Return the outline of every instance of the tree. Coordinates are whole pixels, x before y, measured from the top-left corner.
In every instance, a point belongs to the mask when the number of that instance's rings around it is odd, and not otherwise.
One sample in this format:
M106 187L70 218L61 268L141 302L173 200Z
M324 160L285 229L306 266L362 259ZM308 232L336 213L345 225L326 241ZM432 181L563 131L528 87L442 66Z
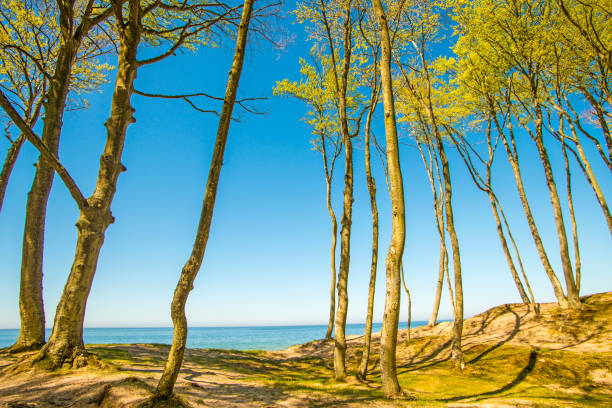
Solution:
M489 106L493 105L495 114L493 120L502 140L512 167L523 207L544 268L551 282L560 306L572 308L581 308L576 282L573 270L560 200L547 147L544 139L546 110L551 101L562 100L559 91L567 87L567 78L579 76L585 77L584 64L575 62L585 59L569 59L560 65L559 50L554 43L571 49L577 36L566 29L572 26L558 20L562 15L553 1L543 0L535 2L521 2L494 4L487 2L476 5L460 3L455 16L460 25L460 36L455 51L468 69L461 72L460 77L468 77L477 71L480 77L488 77L491 85L486 91ZM551 266L543 246L527 201L521 177L514 137L515 133L513 127L516 122L534 143L544 170L544 177L552 205L567 293L565 294ZM557 81L561 78L565 78L561 84L553 85L552 78ZM577 263L579 269L579 253L575 251ZM595 27L599 26L601 20L596 19ZM595 66L604 67L595 59ZM574 244L577 249L577 239L575 235ZM571 191L567 198L571 202ZM503 135L505 127L508 135ZM550 90L557 90L555 95ZM506 126L501 125L503 119Z
M143 5L139 0L130 0L125 11L121 4L114 4L112 9L117 27L117 36L119 43L117 76L111 104L111 115L105 124L107 131L106 145L100 160L100 168L94 192L87 200L73 181L67 185L80 210L80 215L77 224L78 236L74 262L56 312L53 329L49 340L32 361L48 360L47 366L56 367L64 365L79 367L90 362L89 355L84 347L82 333L86 301L91 287L106 229L114 220L110 208L116 191L118 175L126 169L121 160L128 125L135 121L133 115L135 111L131 104L131 97L134 91L133 84L140 67L158 62L173 54L181 46L191 47L213 41L211 37L216 29L223 35L223 26L234 19L235 8L220 3L208 4L177 2L155 2ZM143 39L154 45L170 44L169 48L157 56L143 60L137 58L138 47ZM37 139L31 129L20 119L20 129L30 134L29 140ZM56 152L50 151L42 160L59 163ZM42 147L48 149L47 144L42 140ZM66 182L72 180L68 177L61 177Z
M30 127L34 126L40 112L40 102L44 104L44 123L42 141L57 156L63 115L70 90L80 91L95 88L104 80L104 72L111 67L98 62L97 57L106 52L104 35L95 28L110 15L111 9L100 6L92 0L86 4L64 1L60 1L55 5L42 1L24 5L15 1L7 1L2 8L3 27L1 45L4 51L2 58L4 68L2 72L14 84L18 83L19 87L7 89L23 108L24 117ZM32 187L28 195L23 242L20 293L21 328L19 336L11 351L38 349L45 341L44 331L45 323L42 293L42 272L45 218L47 202L53 179L54 172L41 157L36 165L36 171ZM2 181L4 190L23 138L15 141L9 153L3 169ZM22 93L27 86L27 97Z
M405 238L405 213L403 183L399 159L399 153L392 78L391 73L391 42L386 15L380 0L373 0L373 6L377 19L380 36L381 50L380 71L384 108L384 116L387 156L392 212L392 232L390 244L386 260L386 287L385 308L381 335L380 356L382 388L385 397L393 398L399 396L401 391L397 377L396 358L397 334L399 318L400 294L400 270Z
M325 49L329 56L333 83L333 103L337 112L345 158L345 186L343 196L343 214L341 220L341 249L337 288L338 304L335 318L334 337L334 370L336 380L343 381L346 376L346 368L345 364L346 348L345 330L348 305L347 285L350 259L350 239L352 219L353 187L353 154L352 139L358 135L363 112L356 109L360 104L360 96L357 92L352 93L352 85L355 81L354 66L362 61L352 57L354 45L352 32L354 11L350 1L343 3L326 3L321 0L317 2L299 4L297 11L298 22L309 22L310 37L314 42L313 50L318 54L325 54ZM355 131L351 131L350 121L354 122ZM342 50L342 58L339 57Z
M245 0L243 7L242 16L239 24L234 57L227 85L208 177L206 187L200 219L192 252L187 262L183 268L172 300L171 313L174 326L173 341L165 368L157 386L156 393L156 399L167 399L171 394L182 363L187 336L187 320L185 314L185 306L189 293L193 287L193 283L201 266L208 239L225 148L226 144L244 58L248 31L252 12L253 0Z
M335 213L332 204L332 183L336 160L341 152L342 144L342 137L338 125L338 117L334 104L334 83L332 77L333 72L330 67L331 59L323 55L319 55L313 50L311 56L313 62L312 66L300 58L301 73L304 77L299 83L291 82L287 79L277 82L273 94L281 96L288 95L298 98L307 104L309 108L305 121L312 127L314 137L311 141L314 150L322 154L326 185L326 203L332 226L332 240L330 252L331 268L330 313L325 338L331 339L335 320L336 262L337 222Z

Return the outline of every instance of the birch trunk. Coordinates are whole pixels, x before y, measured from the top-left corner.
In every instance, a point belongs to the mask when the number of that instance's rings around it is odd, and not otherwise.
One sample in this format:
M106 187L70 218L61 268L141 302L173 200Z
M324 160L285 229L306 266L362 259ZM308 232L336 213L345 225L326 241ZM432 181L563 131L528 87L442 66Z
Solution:
M189 293L193 288L193 283L201 266L209 235L225 148L235 100L244 60L247 36L252 12L253 0L245 0L238 32L235 51L227 85L208 177L206 187L199 224L192 252L181 273L173 298L171 308L171 315L174 326L173 341L165 367L156 389L156 398L165 399L171 396L183 359L187 337L187 319L185 313L185 306Z

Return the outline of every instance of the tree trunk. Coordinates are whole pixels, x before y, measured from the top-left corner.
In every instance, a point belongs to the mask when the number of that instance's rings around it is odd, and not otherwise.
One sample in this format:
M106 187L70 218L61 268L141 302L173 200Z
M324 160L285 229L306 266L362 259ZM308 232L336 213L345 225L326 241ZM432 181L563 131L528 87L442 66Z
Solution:
M462 350L461 341L463 326L463 298L461 268L459 248L458 240L454 226L454 220L451 200L452 190L449 165L441 138L437 135L436 140L441 160L445 190L444 198L446 215L446 225L450 238L453 258L455 296L455 308L454 313L453 336L451 347L451 358L456 368L463 369L465 364L464 357Z
M560 283L549 261L531 211L526 195L518 162L518 157L516 157L508 142L507 138L500 126L496 115L493 115L493 118L500 135L512 169L518 192L528 224L542 264L551 283L558 303L560 307L566 308L568 304L567 300ZM511 130L511 136L514 146L514 137Z
M345 156L345 181L343 214L341 220L341 255L337 288L338 292L338 305L336 315L334 335L334 365L335 379L342 382L346 376L346 343L345 332L348 303L347 285L350 260L350 239L352 219L353 189L353 148L347 120L347 103L346 98L351 58L351 0L345 6L344 37L344 53L342 74L339 84L339 112Z
M410 330L411 326L411 297L410 292L405 282L405 281L403 265L402 263L401 270L401 281L405 292L407 296L407 301L408 305L407 310L408 314L407 319L407 342L409 342L411 338Z
M612 216L608 207L607 202L605 198L597 180L590 164L585 154L581 143L578 138L574 135L575 139L576 148L582 162L585 175L596 196L598 202L603 211L611 236L612 234Z
M321 139L325 172L326 182L326 203L332 226L332 240L330 252L331 274L330 307L330 311L328 325L325 337L326 340L331 339L334 325L335 313L336 267L336 258L337 230L337 223L335 213L334 213L331 201L331 193L333 170L334 167L332 163L331 173L328 169L327 157L324 138L322 135Z
M81 209L80 216L76 224L78 231L77 245L73 265L57 309L52 333L47 343L41 350L36 360L48 359L53 367L59 367L66 364L77 368L88 363L83 341L83 325L86 303L95 273L99 254L107 227L114 221L110 208L115 193L118 176L125 169L121 162L121 158L128 125L135 121L130 101L138 66L136 59L137 50L141 37L139 0L129 0L130 20L120 35L117 75L111 106L111 114L105 125L107 129L107 139L105 148L100 160L99 174L94 192L87 200L88 206Z
M581 263L576 219L575 214L573 200L571 181L571 174L569 160L567 154L567 147L565 142L565 138L562 139L563 154L565 163L566 179L566 185L569 209L572 226L572 234L574 247L575 263L575 279L576 291L578 295L580 291L581 271Z
M336 380L341 381L346 377L345 359L346 347L345 331L348 302L347 286L350 257L350 235L352 219L353 183L352 143L349 136L344 138L345 154L345 167L346 171L345 178L344 200L343 215L341 221L342 226L341 233L341 255L338 282L338 306L336 316L334 335L335 342L334 355L334 368Z
M25 137L22 133L11 145L7 153L2 169L0 173L0 212L1 212L8 182L20 150L25 140Z
M171 314L174 327L173 340L166 365L156 389L156 398L167 399L171 395L182 363L187 337L187 319L185 313L185 306L189 293L193 288L193 283L201 266L209 234L226 143L245 53L246 42L253 4L253 0L245 0L237 36L235 52L228 80L211 163L197 232L191 255L182 270L173 298L171 308Z
M488 188L487 193L496 224L496 228L500 242L510 270L511 274L520 296L524 304L529 305L530 301L518 274L514 263L503 231L494 196L490 188Z
M390 38L385 13L380 0L373 0L373 6L377 19L381 42L381 54L380 69L383 93L385 131L389 174L392 215L392 232L389 249L386 260L386 290L385 307L381 334L380 357L382 388L384 396L390 398L398 397L402 392L397 377L396 354L400 301L400 269L405 240L405 210L403 184L399 158L399 148L398 143L391 71L391 51Z
M19 336L12 350L39 349L45 341L44 332L45 320L42 293L44 231L47 203L53 180L54 172L41 155L36 165L36 171L32 187L28 195L26 207L26 218L23 240L20 291L20 308L21 326ZM74 12L74 0L60 6L60 28L62 32L62 44L58 51L54 74L49 83L49 89L45 96L45 112L42 141L57 158L64 110L70 85L72 67L83 39L92 27L108 16L110 8L94 19L90 19L93 8L86 8L80 23L76 27ZM37 111L29 123L32 127L38 116Z
M553 209L554 216L560 247L560 252L566 285L568 306L574 309L580 309L582 306L577 292L571 260L570 258L566 232L560 202L553 175L551 166L547 152L543 142L542 133L542 113L539 105L537 103L535 109L536 113L535 134L533 138L536 145L542 163L544 168L545 177Z
M378 213L376 199L376 188L375 181L371 173L370 142L371 120L375 106L373 101L377 93L376 87L372 91L371 102L366 121L365 132L365 165L367 185L369 194L372 218L372 251L368 297L366 321L365 327L363 351L357 377L362 380L366 379L370 352L375 288L377 268L378 246Z
M20 332L17 340L11 349L16 350L32 350L40 348L45 342L45 322L42 290L43 268L43 253L46 211L49 194L52 186L54 171L41 156L36 165L36 170L33 182L26 204L26 215L23 240L19 304L21 323ZM46 96L45 113L42 140L49 150L57 156L59 149L60 134L62 126L62 120L69 88L72 65L76 56L76 47L71 37L65 41L59 51L55 71Z

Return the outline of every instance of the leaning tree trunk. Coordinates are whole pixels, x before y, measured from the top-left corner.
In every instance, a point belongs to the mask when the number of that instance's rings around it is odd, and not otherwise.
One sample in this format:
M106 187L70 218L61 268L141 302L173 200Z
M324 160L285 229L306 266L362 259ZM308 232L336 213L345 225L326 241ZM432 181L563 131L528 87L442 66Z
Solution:
M378 248L378 213L376 199L376 188L375 181L371 174L370 141L371 119L374 112L374 98L377 98L376 85L372 91L370 107L366 121L365 132L365 165L367 185L370 199L372 218L372 252L368 293L367 313L366 317L364 339L363 351L357 376L360 380L365 380L367 373L371 344L371 339L373 315L373 310L377 268Z
M517 271L508 246L502 227L501 221L499 216L496 202L491 189L489 186L487 193L496 224L497 233L509 267L511 274L520 296L524 304L529 305L530 301L528 296L523 286ZM490 172L489 168L487 171Z
M49 194L52 186L54 171L41 156L38 160L32 186L28 196L26 207L26 215L23 240L19 304L21 323L18 339L11 349L16 351L23 350L33 350L42 347L45 342L45 322L42 290L43 268L43 253L46 211ZM71 70L76 54L76 46L70 37L62 46L59 51L55 72L50 82L49 90L46 96L45 113L42 140L47 147L57 156L59 149L60 134L62 126L62 120L69 88Z
M182 270L173 298L171 308L171 314L174 327L173 340L168 359L156 390L156 398L165 399L171 396L182 362L185 349L188 328L185 312L185 306L189 293L193 287L193 283L201 266L209 234L218 185L229 128L243 63L248 31L252 10L253 0L245 0L238 32L234 57L228 80L211 163L197 232L191 255Z
M4 198L9 179L20 150L25 140L25 137L22 133L11 145L7 153L2 169L0 173L0 211L1 213Z
M105 230L114 220L110 208L116 189L118 176L126 168L120 163L128 126L135 121L133 117L134 110L130 103L138 66L136 59L137 49L141 38L139 1L130 0L130 20L120 36L117 74L111 107L111 114L105 125L107 129L107 139L105 148L100 160L99 174L94 192L87 200L87 206L81 209L80 216L76 224L78 231L77 245L73 265L57 309L52 333L47 343L41 350L35 360L48 359L53 367L57 367L65 364L74 367L79 367L88 363L87 354L83 342L83 325L86 303L96 269L99 253L103 243Z
M542 264L547 275L550 281L559 306L565 308L569 305L560 283L551 265L545 250L530 207L527 198L523 183L517 156L515 156L514 150L509 145L507 137L502 130L496 115L492 115L500 136L510 164L512 169L518 193L530 230L533 239ZM514 147L514 136L511 128L510 131L510 137Z
M572 232L574 248L575 262L575 281L576 291L578 295L580 291L581 275L581 260L580 255L578 234L573 199L571 180L571 174L570 165L567 153L567 146L563 137L562 142L563 154L565 163L566 181L567 196L571 222L572 222Z
M438 183L440 181L439 174L439 168L437 164L437 160L431 153L431 144L427 144L430 155L430 164L428 164L422 148L422 143L417 137L417 145L426 170L432 191L434 203L434 214L436 222L436 227L439 235L440 243L439 268L435 294L434 299L434 303L428 324L431 327L436 324L440 304L445 272L447 272L447 253L444 230L443 203L438 197L436 190L436 184L434 180L434 167L436 171ZM454 297L452 293L452 288L449 281L449 292L452 305L454 311ZM441 189L440 196L443 197L443 192Z
M402 392L397 378L396 355L400 302L400 269L405 240L405 212L403 183L400 165L391 70L391 49L389 32L385 14L381 0L373 0L373 6L377 19L381 42L381 54L380 69L383 93L384 117L392 213L392 233L389 249L386 260L386 290L385 307L381 332L380 357L382 388L384 396L390 398L398 397Z
M570 257L566 232L559 198L550 163L549 157L543 142L542 131L542 113L539 104L536 104L536 112L535 135L532 137L536 145L542 163L544 168L545 177L553 209L555 223L560 246L560 252L566 285L568 306L574 309L578 309L582 308L576 287L572 265Z
M353 189L353 148L347 120L347 103L346 98L351 57L351 1L349 0L345 7L344 36L344 53L342 73L338 87L339 93L339 112L345 156L345 182L344 195L341 236L340 264L337 288L338 292L338 303L336 315L334 334L334 371L336 380L343 381L346 376L346 342L345 333L348 302L347 286L350 258L350 239L352 219Z
M453 337L451 347L451 358L456 368L460 369L464 368L465 362L461 344L461 340L463 327L463 297L461 267L459 247L458 239L454 225L454 221L451 198L452 194L452 190L448 160L444 148L441 138L438 134L436 140L442 166L445 191L444 197L446 217L446 226L450 237L453 259L455 295L454 321L453 328Z
M612 235L612 216L608 207L607 202L600 187L589 161L586 157L583 147L577 136L572 123L570 121L570 126L572 130L575 145L582 164L581 168L594 192L598 202L604 214L610 234Z

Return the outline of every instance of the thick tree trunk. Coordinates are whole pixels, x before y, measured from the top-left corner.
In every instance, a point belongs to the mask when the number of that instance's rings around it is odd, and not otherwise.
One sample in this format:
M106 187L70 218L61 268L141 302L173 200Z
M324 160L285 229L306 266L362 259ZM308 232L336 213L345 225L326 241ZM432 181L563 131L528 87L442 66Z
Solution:
M33 183L26 204L26 214L22 250L22 258L19 302L21 323L20 332L16 343L12 346L13 350L39 349L45 342L44 328L45 322L42 290L43 268L43 253L46 211L49 194L52 186L54 171L41 156L38 160ZM50 151L58 155L63 115L70 84L70 74L75 57L77 46L70 37L64 43L59 51L55 71L46 96L44 124L42 140Z
M463 369L465 364L461 343L462 332L463 328L463 297L461 267L459 247L458 240L454 225L454 221L451 198L452 196L452 190L449 165L441 138L437 135L436 140L439 154L441 159L445 191L444 197L446 217L446 226L450 238L453 257L454 280L455 292L455 304L453 330L453 337L451 347L451 358L456 368Z
M551 265L545 250L530 207L527 199L517 158L514 153L509 144L506 136L500 126L496 116L494 114L493 118L497 128L506 152L508 160L511 166L515 180L519 196L530 230L533 239L540 258L541 262L550 281L559 306L565 308L569 305L560 283ZM514 146L514 138L511 132L511 136Z
M342 382L346 376L346 343L345 332L348 303L347 285L350 260L350 239L352 219L353 189L353 148L347 120L347 103L346 98L351 58L352 39L351 6L350 0L345 4L344 37L344 53L342 73L338 86L339 94L339 112L345 156L345 180L343 214L341 220L341 254L337 288L338 292L338 303L336 315L334 334L334 365L335 379Z
M193 283L201 266L209 234L226 143L245 53L246 43L253 4L253 0L245 0L244 4L236 42L236 47L227 85L207 182L197 234L191 254L181 273L173 298L171 308L171 314L174 326L173 340L166 365L157 387L156 398L163 399L167 398L171 395L182 363L187 337L187 319L185 313L185 306L189 293L193 287Z
M25 137L22 133L11 145L7 153L2 169L0 173L0 212L1 212L8 182L13 169L20 150L25 140Z
M36 360L48 359L54 368L65 364L74 367L79 367L87 364L87 355L83 343L83 324L87 299L90 291L106 229L114 221L110 208L115 193L118 176L125 169L121 162L122 154L128 125L135 121L130 101L138 67L136 55L141 36L140 25L140 10L138 0L130 0L130 21L121 33L116 82L112 100L110 117L105 124L107 131L107 139L105 148L100 160L99 174L94 192L87 200L88 206L81 209L80 216L76 224L78 231L77 245L73 265L57 309L52 333L47 343L41 350Z
M582 306L577 292L571 260L570 258L566 232L560 202L553 175L549 157L543 142L542 133L542 114L541 109L537 103L535 109L536 113L535 134L533 138L537 148L542 163L544 168L545 177L553 209L555 223L560 246L560 252L566 285L568 306L575 309L580 309Z
M405 240L405 212L403 183L400 165L391 70L391 51L390 38L384 9L380 0L373 0L373 6L377 19L381 42L381 54L380 69L383 93L384 117L392 213L392 232L389 249L386 260L386 290L385 307L381 334L380 357L382 388L384 396L390 398L398 397L402 392L397 377L396 352L400 303L400 270Z
M367 186L369 194L372 218L372 251L369 283L368 290L368 298L363 350L357 377L362 380L366 379L370 352L375 288L376 281L378 250L378 213L376 199L376 185L371 173L370 140L371 120L374 110L373 99L376 98L377 90L373 88L370 107L366 121L365 132L365 165Z

